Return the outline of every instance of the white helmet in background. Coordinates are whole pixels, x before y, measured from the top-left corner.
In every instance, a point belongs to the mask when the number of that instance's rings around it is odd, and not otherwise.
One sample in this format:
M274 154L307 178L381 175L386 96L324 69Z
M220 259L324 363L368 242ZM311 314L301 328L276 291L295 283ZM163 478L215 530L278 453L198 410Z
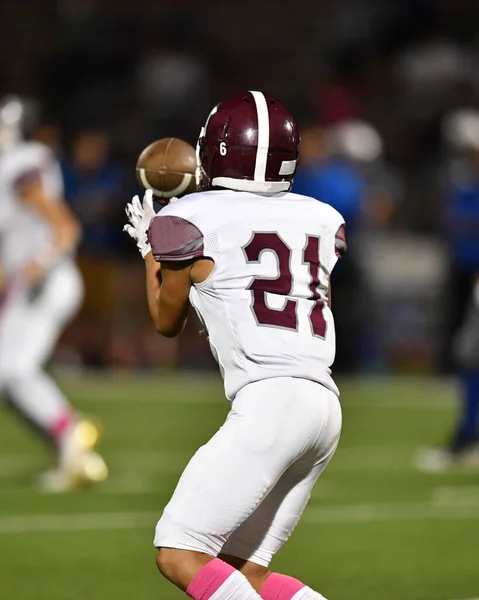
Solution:
M356 162L369 163L379 159L383 152L383 144L380 136L376 129L367 122L360 120L352 120L340 123L329 128L325 133L325 141L327 153L340 156Z
M39 113L39 105L35 100L28 98L24 98L14 95L7 95L0 100L0 152L5 151L19 142L23 139L26 132L33 129L36 124Z
M446 115L443 119L441 125L441 132L442 138L451 149L461 152L472 152L479 151L479 111L472 108L464 108Z

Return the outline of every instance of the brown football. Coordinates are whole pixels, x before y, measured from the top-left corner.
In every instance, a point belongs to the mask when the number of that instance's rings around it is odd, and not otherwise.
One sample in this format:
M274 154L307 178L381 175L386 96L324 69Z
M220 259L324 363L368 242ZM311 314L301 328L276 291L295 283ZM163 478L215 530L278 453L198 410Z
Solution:
M136 171L139 184L145 189L152 189L155 200L161 203L166 203L168 199L193 192L197 190L195 177L196 163L196 156L195 149L188 143L178 138L165 138L154 142L144 149L137 162Z

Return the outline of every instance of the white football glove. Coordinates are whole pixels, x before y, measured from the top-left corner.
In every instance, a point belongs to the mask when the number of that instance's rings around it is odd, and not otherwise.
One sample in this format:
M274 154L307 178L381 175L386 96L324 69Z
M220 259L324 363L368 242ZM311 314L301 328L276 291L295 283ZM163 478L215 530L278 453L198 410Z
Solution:
M147 190L144 195L142 204L138 195L134 196L131 202L126 205L126 212L129 222L124 226L123 231L127 232L136 242L142 256L144 259L151 251L151 247L148 241L147 235L147 231L150 225L151 221L156 215L153 205L153 194L152 190Z

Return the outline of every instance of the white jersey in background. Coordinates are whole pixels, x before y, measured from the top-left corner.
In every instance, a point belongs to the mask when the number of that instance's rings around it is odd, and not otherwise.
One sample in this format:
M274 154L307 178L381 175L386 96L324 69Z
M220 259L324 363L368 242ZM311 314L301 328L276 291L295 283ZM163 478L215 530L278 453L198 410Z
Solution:
M21 142L0 155L0 266L7 274L0 305L0 396L6 400L25 418L54 442L57 450L57 467L43 474L39 482L42 490L52 492L68 491L86 483L97 483L106 477L107 469L102 458L91 451L98 436L95 425L79 415L43 367L52 354L65 325L77 314L83 297L83 281L72 256L66 255L52 262L40 280L33 283L24 275L30 264L50 253L54 244L52 227L42 215L19 196L19 187L40 181L45 202L63 203L63 188L60 168L53 154L47 147L37 143Z
M215 261L215 268L206 281L191 288L190 300L208 331L210 345L224 377L226 395L231 400L246 384L275 377L295 377L319 382L338 395L338 390L332 379L330 370L335 354L335 336L333 316L327 302L330 275L338 258L345 248L344 220L335 209L312 198L291 193L268 196L228 190L218 190L193 194L174 201L152 220L149 231L149 238L155 258L160 261L179 261L196 257L209 257Z
M0 155L0 262L7 273L14 273L18 271L36 256L41 256L51 243L51 228L41 217L18 198L17 185L27 183L30 178L40 177L46 193L53 200L62 197L63 191L62 175L58 163L49 148L41 144L33 142L23 142L16 145L6 152Z
M6 392L15 406L42 429L47 430L58 416L70 410L64 398L41 369L50 356L65 325L77 312L83 296L83 284L75 262L68 256L54 263L39 283L32 287L24 280L23 271L31 261L47 253L52 243L52 227L42 216L19 197L17 187L41 179L46 198L53 202L62 201L62 179L59 166L54 156L47 147L37 143L22 142L0 155L0 265L7 275L7 285L3 295L0 313L0 392Z

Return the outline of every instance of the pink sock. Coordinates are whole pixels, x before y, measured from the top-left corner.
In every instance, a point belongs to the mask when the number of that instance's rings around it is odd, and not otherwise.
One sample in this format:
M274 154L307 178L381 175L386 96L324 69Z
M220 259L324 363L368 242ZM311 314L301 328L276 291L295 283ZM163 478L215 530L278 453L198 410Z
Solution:
M215 558L205 565L199 572L187 588L186 593L195 600L207 600L213 596L217 591L236 570L231 566L219 559Z
M76 419L76 415L72 412L67 412L55 421L50 428L49 432L51 436L55 439L60 438L69 428Z
M261 589L260 596L265 600L290 600L302 589L307 586L300 581L292 577L277 573L272 573L266 580Z

